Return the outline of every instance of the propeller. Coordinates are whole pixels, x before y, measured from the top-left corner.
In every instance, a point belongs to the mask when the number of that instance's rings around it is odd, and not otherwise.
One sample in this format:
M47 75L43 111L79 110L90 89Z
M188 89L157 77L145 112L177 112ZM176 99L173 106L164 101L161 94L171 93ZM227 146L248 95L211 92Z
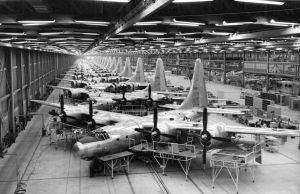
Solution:
M64 110L64 98L62 94L60 97L60 101L61 113L62 117L61 115L61 121L64 123L67 121L66 114Z
M157 108L154 108L153 123L153 128L150 130L143 129L139 128L135 128L134 130L141 133L149 135L151 135L151 139L155 141L160 141L160 136L166 137L168 138L177 140L177 137L173 135L167 134L162 134L158 128L157 129L158 115Z
M149 85L148 88L148 96L147 103L146 103L148 107L151 107L153 104L153 100L151 96L151 85Z
M91 122L92 123L90 127L91 130L94 130L95 128L95 124L96 126L95 121L93 118L93 101L91 101L93 100L89 101L89 122Z
M203 146L203 151L202 156L203 164L205 167L206 161L207 146L210 146L211 142L211 138L212 139L216 140L230 143L231 141L231 139L223 137L215 137L211 136L211 135L207 130L207 121L208 119L207 108L204 108L203 111L203 129L200 135L200 139L201 143ZM196 136L199 137L199 135Z

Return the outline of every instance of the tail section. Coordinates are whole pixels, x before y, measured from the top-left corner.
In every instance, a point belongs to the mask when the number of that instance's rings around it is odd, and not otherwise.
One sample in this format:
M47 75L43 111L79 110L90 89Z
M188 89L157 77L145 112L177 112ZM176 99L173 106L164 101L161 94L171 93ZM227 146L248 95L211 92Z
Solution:
M117 66L113 72L111 73L115 73L120 74L123 70L122 59L123 58L119 57L117 62Z
M200 108L207 107L208 103L206 87L205 83L204 74L203 64L201 60L199 59L197 59L195 64L193 77L192 82L189 93L187 97L183 102L178 109L185 109Z
M167 90L167 83L165 75L164 67L163 62L161 58L158 58L156 63L156 67L155 74L152 84L151 82L152 91L163 91Z
M109 57L106 62L106 66L103 68L108 69L110 67L111 61L112 60L111 57Z
M123 71L121 72L119 76L126 77L131 77L132 75L132 70L129 57L127 57L125 63L125 67Z
M146 80L145 81L144 70L142 60L141 58L138 58L135 72L135 76L134 74L127 82L145 82Z
M108 69L112 72L114 69L115 71L116 65L117 62L115 57L113 57L110 69Z

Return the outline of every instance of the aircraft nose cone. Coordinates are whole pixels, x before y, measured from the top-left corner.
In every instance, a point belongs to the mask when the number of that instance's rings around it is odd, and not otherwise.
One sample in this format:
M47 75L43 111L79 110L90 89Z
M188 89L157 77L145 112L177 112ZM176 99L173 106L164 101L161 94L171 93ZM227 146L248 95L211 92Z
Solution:
M73 147L73 151L75 154L76 155L80 157L82 157L84 153L84 147L82 143L78 142L76 143L75 143Z

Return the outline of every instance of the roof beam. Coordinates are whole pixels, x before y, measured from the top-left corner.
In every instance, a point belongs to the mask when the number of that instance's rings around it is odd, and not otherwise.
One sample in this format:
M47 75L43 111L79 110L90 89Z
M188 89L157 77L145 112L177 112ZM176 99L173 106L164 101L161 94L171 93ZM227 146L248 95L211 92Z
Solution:
M171 3L172 3L173 0L158 0L154 3L152 3L152 0L145 0L147 1L143 1L119 22L113 27L105 34L99 39L93 42L84 53L89 51L91 49L96 46L101 42L108 39L113 37L117 34L127 29L137 22L138 22L144 19L156 11L162 8Z
M166 44L163 48L173 47L188 46L195 45L199 45L211 43L219 43L233 41L239 41L244 40L255 39L259 38L260 39L285 36L290 36L298 34L300 34L300 28L294 28L290 27L288 28L287 28L272 30L258 32L243 34L239 34L230 36L226 36L214 38L206 39L199 39L195 41L189 41L172 44ZM160 48L160 46L153 46L153 50L154 49Z
M31 4L34 9L39 13L49 13L49 11L45 4L44 4L43 0L27 0L27 2Z

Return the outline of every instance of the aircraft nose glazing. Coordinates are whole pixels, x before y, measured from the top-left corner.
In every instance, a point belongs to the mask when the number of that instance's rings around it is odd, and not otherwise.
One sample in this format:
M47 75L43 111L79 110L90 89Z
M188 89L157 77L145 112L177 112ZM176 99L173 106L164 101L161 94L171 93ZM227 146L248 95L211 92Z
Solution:
M75 143L73 147L73 151L75 154L76 155L80 157L82 157L84 153L84 147L82 143L78 142L76 143Z

